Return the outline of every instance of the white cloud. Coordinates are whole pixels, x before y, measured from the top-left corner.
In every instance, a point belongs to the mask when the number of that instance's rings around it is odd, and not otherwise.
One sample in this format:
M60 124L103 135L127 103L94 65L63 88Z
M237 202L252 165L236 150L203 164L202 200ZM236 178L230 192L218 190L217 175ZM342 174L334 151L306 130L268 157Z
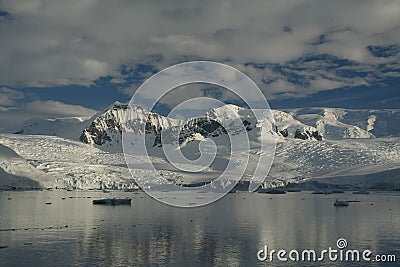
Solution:
M322 90L329 90L341 85L352 86L352 82L333 69L324 68L328 75L322 76L315 67L305 66L312 77L310 86L293 85L286 75L270 69L258 69L242 65L247 62L278 64L284 67L290 61L307 56L325 54L357 62L355 68L373 70L382 77L395 76L400 66L400 54L386 58L376 58L366 49L370 45L384 46L400 43L400 2L395 0L379 0L331 1L327 0L237 1L176 1L172 4L164 1L132 1L128 0L110 1L82 0L26 0L22 1L4 0L0 3L0 9L10 13L14 19L0 23L0 80L3 85L47 86L75 84L90 85L98 78L107 75L114 77L119 84L124 77L118 73L122 64L152 63L161 68L181 62L188 58L205 59L227 63L233 66L239 66L262 86L266 95L277 98L287 94L301 96ZM155 60L151 55L160 55L161 60ZM389 68L388 72L380 72L379 68ZM326 40L315 45L323 35ZM262 80L270 80L266 85L261 85ZM368 83L367 79L359 78L363 82Z
M107 70L107 63L91 59L85 59L83 62L83 66L85 71L87 74L87 78L90 79L90 78L93 80L97 78L105 75L108 73Z
M311 81L311 85L313 88L330 89L338 88L343 86L346 85L342 83L337 81L327 79L319 78L315 80L313 80Z
M88 108L77 105L71 105L56 101L33 101L26 104L22 106L22 110L26 112L32 113L38 115L48 116L53 118L62 117L89 117L93 115L96 111Z
M0 132L13 132L18 131L27 120L34 118L41 118L45 119L52 118L75 117L90 117L97 112L94 110L77 105L71 105L56 101L33 101L12 108L0 107Z
M16 100L19 100L24 98L24 94L21 92L4 87L1 87L0 90L0 106L12 106L16 104Z

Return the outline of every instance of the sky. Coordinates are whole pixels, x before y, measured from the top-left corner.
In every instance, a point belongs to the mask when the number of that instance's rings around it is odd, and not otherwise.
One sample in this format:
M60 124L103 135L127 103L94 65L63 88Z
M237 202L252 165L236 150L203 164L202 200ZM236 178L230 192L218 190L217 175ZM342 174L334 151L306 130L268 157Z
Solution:
M26 120L36 117L47 118L75 116L90 116L117 100L125 102L129 100L140 84L157 72L172 65L193 60L207 60L223 63L238 69L250 77L259 87L273 108L322 106L352 108L400 108L400 4L397 0L347 0L215 1L191 1L177 0L165 1L117 0L113 1L91 0L1 0L0 8L0 130L18 127ZM172 103L199 96L214 97L228 103L236 103L238 99L233 99L221 89L204 86L178 89L161 105L168 109Z

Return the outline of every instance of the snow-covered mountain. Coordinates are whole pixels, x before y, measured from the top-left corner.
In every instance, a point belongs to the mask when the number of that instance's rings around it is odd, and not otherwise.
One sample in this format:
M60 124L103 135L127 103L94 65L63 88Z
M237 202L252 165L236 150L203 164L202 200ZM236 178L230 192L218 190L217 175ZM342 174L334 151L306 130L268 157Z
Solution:
M232 105L228 105L213 109L206 113L205 117L190 119L186 121L168 118L146 110L137 106L130 108L125 104L116 102L101 113L96 115L91 121L86 123L90 125L84 129L80 136L82 142L93 144L102 148L108 151L120 151L122 131L127 131L149 135L153 146L161 147L161 129L168 131L179 131L180 143L187 141L187 138L191 139L194 135L199 134L205 138L213 138L228 134L221 124L223 121L227 122L232 121L232 112L240 118L250 136L258 136L255 132L260 128L259 125L266 122L272 125L272 130L269 134L278 137L317 140L322 140L323 137L319 134L316 128L302 123L294 119L290 114L280 111L273 111L274 121L266 116L261 116L261 121L257 121L250 110ZM229 130L234 132L241 128L241 124L236 126L232 125ZM229 108L229 112L225 111ZM127 118L126 122L123 120Z
M260 122L255 120L250 111L233 105L229 105L211 110L206 114L206 118L193 119L188 121L183 121L164 117L156 113L150 112L140 107L128 108L127 104L115 102L104 110L98 113L88 120L82 121L76 118L45 120L31 120L26 123L19 133L24 134L30 134L53 135L89 143L108 151L121 152L121 133L125 130L136 132L140 131L144 134L153 135L154 146L160 146L160 130L183 128L181 135L181 143L186 138L191 138L195 134L199 133L204 137L214 137L225 133L224 129L216 121L230 119L223 117L222 110L228 107L240 117L247 130L251 133ZM269 117L262 120L273 123L273 135L284 138L319 140L339 140L351 138L367 138L400 136L400 110L355 110L336 108L299 108L301 109L272 110L274 122ZM129 118L127 123L124 122L125 116Z
M353 109L331 108L301 108L297 109L291 109L283 110L285 113L290 114L293 118L302 123L315 127L326 139L333 140L339 140L349 138L374 138L400 136L400 110L396 109Z
M25 122L21 130L15 133L17 134L34 135L40 135L57 136L72 139L76 139L78 134L84 130L87 126L88 118L72 117L68 117L66 118L62 118L46 119L38 118L31 119Z
M363 139L400 136L400 110L356 110L337 108L298 108L300 109L272 110L274 120L263 116L262 120L273 123L273 135L284 138L319 140L338 140L358 138ZM155 141L159 136L159 130L185 125L181 138L189 138L194 134L199 133L204 137L218 136L225 133L224 128L214 122L221 120L230 120L224 116L223 109L229 108L239 116L250 134L260 122L256 120L249 110L232 105L228 105L211 110L206 114L206 118L193 119L186 122L169 118L150 112L138 107L128 111L127 106L117 102L85 124L90 124L79 137L81 141L98 145L106 150L120 144L122 130L128 128L134 131L140 128L146 128L146 134L153 132ZM129 125L123 125L124 116L129 112L131 120Z
M385 177L389 186L396 186L400 183L391 174L400 170L400 110L356 110L332 108L314 108L279 110L272 110L273 119L266 114L261 114L259 120L255 119L250 110L232 105L227 105L211 110L202 118L191 119L186 121L167 118L139 107L128 108L126 104L116 102L86 121L75 119L39 120L27 122L19 135L0 135L0 143L3 147L0 151L0 179L10 186L10 181L24 177L21 181L39 181L44 173L56 178L56 183L62 183L71 188L97 188L101 186L122 188L132 185L133 181L125 164L121 148L121 133L125 131L146 135L151 159L163 176L178 183L188 183L208 180L217 178L228 159L224 151L212 165L203 173L194 174L174 169L161 154L161 129L167 130L166 144L169 144L168 134L179 134L179 144L183 153L189 158L198 152L198 145L206 138L211 138L220 147L224 147L227 131L234 133L244 126L250 140L257 140L262 129L270 136L277 140L275 160L266 181L267 186L278 186L290 182L299 182L314 179L363 187L372 187L382 182L380 177ZM151 178L153 174L141 168L142 157L136 157L137 167L133 173L138 176ZM232 122L232 114L241 119L241 125ZM245 172L244 179L251 178L252 172ZM228 129L222 127L221 122L228 123ZM257 154L255 149L250 155ZM17 170L25 170L22 174ZM19 154L14 154L9 151L14 151ZM128 120L124 123L126 115Z
M159 135L161 129L173 128L183 123L181 121L168 118L146 110L138 106L131 108L129 108L127 104L116 102L102 112L97 114L87 122L88 126L80 133L79 140L85 143L93 144L107 151L121 152L122 131L129 131L138 134L152 135L153 137L154 147L156 144L158 139L160 139Z
M285 137L303 139L303 140L308 139L313 139L321 141L323 137L317 128L303 123L296 119L289 113L277 110L272 111L275 123L275 131L281 136Z

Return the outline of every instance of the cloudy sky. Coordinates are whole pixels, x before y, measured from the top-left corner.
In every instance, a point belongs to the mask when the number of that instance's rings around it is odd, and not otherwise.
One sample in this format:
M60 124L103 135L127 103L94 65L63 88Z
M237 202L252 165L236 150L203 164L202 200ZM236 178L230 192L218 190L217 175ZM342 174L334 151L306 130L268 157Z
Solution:
M273 108L313 106L355 107L360 108L399 108L400 60L400 0L382 0L344 0L218 1L194 1L174 0L168 1L90 0L0 0L0 122L4 129L5 118L27 113L31 116L81 116L102 108L115 100L127 101L142 82L156 72L171 65L192 60L209 60L224 63L241 70L257 83ZM225 95L208 88L197 90L183 90L173 98L196 96L217 96ZM227 95L223 100L230 101Z

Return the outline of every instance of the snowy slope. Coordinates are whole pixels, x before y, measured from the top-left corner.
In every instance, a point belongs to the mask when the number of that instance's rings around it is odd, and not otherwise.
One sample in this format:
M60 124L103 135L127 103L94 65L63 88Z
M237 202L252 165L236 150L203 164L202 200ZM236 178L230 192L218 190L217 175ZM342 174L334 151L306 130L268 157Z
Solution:
M370 173L386 171L391 169L400 168L400 138L378 138L376 139L354 139L335 141L312 142L308 141L296 142L293 140L288 140L278 143L276 152L275 165L277 169L272 168L271 172L271 176L279 179L280 174L285 181L291 174L295 179L304 180L302 179L333 177L339 175L361 175ZM379 174L375 177L379 181Z
M18 134L33 135L43 135L56 136L73 139L77 139L80 134L85 129L87 124L88 118L74 117L65 117L67 118L43 119L31 119L25 122L23 128L17 132Z
M23 189L36 188L40 188L49 186L53 186L53 184L56 184L56 179L52 176L45 173L39 170L32 165L10 148L4 145L0 144L0 189L4 189L19 188Z
M7 157L6 164L14 166L14 174L21 175L17 170L29 170L33 175L35 180L42 181L48 177L54 177L51 185L68 188L98 188L102 186L109 188L117 188L123 184L128 185L132 184L131 178L124 162L123 155L119 154L110 154L78 141L74 141L57 137L36 135L32 136L26 135L1 134L0 137L0 144L11 148L19 154L18 162L22 162L18 165L14 164L15 160L10 160L7 154L9 152L0 151L3 158ZM28 167L22 165L24 162Z
M355 185L360 184L360 179L367 178L369 187L380 183L382 177L398 183L398 177L387 177L391 170L400 169L400 138L377 138L375 139L353 139L337 141L326 140L319 142L308 140L282 139L277 145L275 160L266 181L266 186L276 186L283 185L289 182L303 182L309 179L317 179L321 181L335 182L334 177L342 177L340 181ZM35 173L34 177L35 181L42 181L44 172L56 178L56 182L70 188L124 188L134 185L133 180L126 167L122 153L107 153L88 144L57 137L17 135L0 135L0 143L16 151L20 156L12 156L9 150L1 149L1 156L9 167L11 162L15 162L13 172L3 166L2 170L20 177L25 177L19 170L27 170L31 173ZM223 152L219 157L219 161L203 172L195 173L180 171L172 167L165 159L158 157L151 157L153 163L163 176L178 183L185 183L205 181L218 177L226 159ZM140 166L144 159L136 156L135 160L136 166L134 173L135 177L145 177L156 180L154 174ZM187 147L194 146L199 139L184 145ZM251 178L252 172L245 172L244 179Z

